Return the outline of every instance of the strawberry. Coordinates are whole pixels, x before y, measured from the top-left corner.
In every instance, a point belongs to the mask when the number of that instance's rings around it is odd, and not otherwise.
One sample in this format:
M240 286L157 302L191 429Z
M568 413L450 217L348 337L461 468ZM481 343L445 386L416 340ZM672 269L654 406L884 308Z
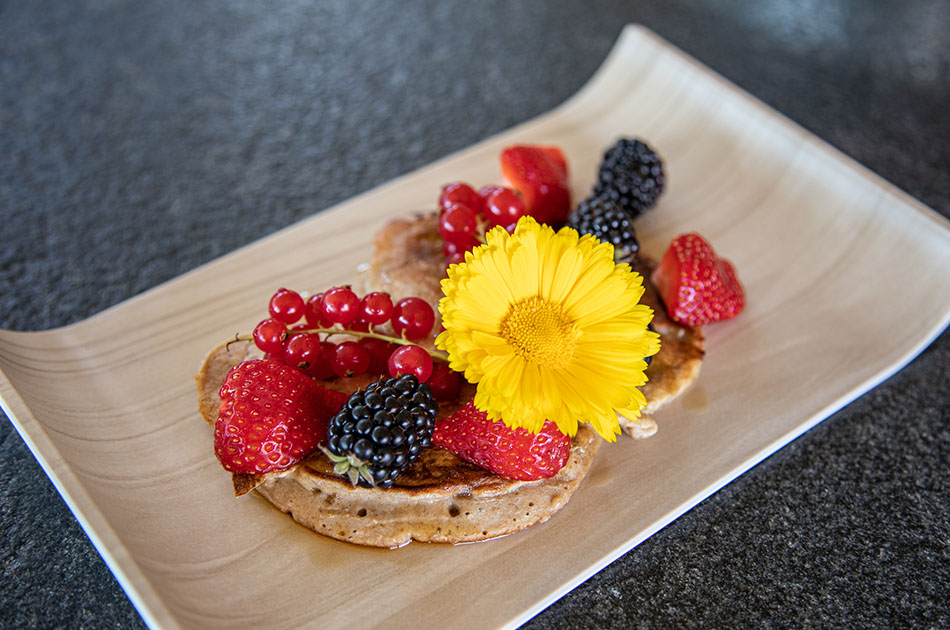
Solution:
M461 458L508 479L528 481L553 477L569 459L571 444L570 437L562 433L554 423L547 420L538 434L533 434L523 428L511 429L502 422L489 420L486 413L478 410L471 401L454 413L437 423L432 439L433 443L454 453Z
M565 222L570 211L571 200L568 185L567 163L562 151L556 147L526 146L512 146L503 150L500 157L502 173L508 181L523 197L527 212L539 222L554 225L559 225Z
M297 370L274 360L252 360L241 363L230 370L219 391L222 402L215 425L214 438L215 453L224 468L231 472L253 474L285 469L309 455L326 436L329 418L341 408L347 397L344 393L325 389Z
M711 245L699 234L689 233L674 238L651 278L670 317L676 321L689 326L696 326L732 318L742 311L745 303L744 290L738 279L733 265L727 260L717 257Z

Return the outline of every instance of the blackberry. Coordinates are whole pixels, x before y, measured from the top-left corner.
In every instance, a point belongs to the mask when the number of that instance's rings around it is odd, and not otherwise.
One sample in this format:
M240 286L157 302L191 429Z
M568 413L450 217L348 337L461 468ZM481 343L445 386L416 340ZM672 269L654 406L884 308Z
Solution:
M648 368L651 365L654 354L649 356L645 357L644 360L646 363ZM648 324L647 329L652 332L656 333L656 329L654 327L652 322Z
M604 196L616 202L634 218L647 209L653 206L663 190L665 181L662 162L656 153L647 145L639 140L622 138L614 146L607 150L599 168L598 180L594 188L594 196Z
M430 443L439 409L428 385L419 383L414 375L404 374L397 377L379 380L352 394L340 411L330 419L327 446L323 451L335 464L334 471L338 474L347 474L354 486L390 488L396 478Z
M637 254L639 245L631 216L615 201L609 198L595 196L584 200L579 203L569 219L569 225L582 234L592 234L600 240L612 243L615 248L615 258L619 260L628 260Z

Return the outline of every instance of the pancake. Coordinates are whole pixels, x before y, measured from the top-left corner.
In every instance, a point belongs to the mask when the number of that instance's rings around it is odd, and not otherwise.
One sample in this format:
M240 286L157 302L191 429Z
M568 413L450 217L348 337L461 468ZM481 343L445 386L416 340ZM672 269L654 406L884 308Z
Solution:
M309 458L285 471L256 475L232 474L236 496L254 489L275 506L315 532L337 539L368 546L394 548L414 541L459 543L485 540L508 534L546 520L565 505L588 472L602 441L589 426L582 424L573 440L569 461L553 478L536 481L515 481L502 478L457 457L451 452L435 446L428 448L397 478L393 487L385 490L353 487L347 478L334 474L329 460L318 451ZM210 352L196 377L199 393L199 406L204 420L213 425L220 405L218 389L232 366L258 355L256 349L248 342L241 341L219 346ZM373 377L325 382L331 388L350 392L366 385ZM440 418L451 414L474 393L470 385L455 404L440 404Z
M445 262L435 214L420 214L413 217L395 219L378 231L374 238L375 254L364 268L357 286L362 292L381 291L390 293L394 298L415 295L437 305L442 296L440 281L445 275ZM652 359L646 373L648 381L641 389L648 401L640 418L634 421L618 415L623 432L636 439L648 438L658 430L652 414L680 394L695 381L699 373L704 354L704 338L700 328L680 325L669 318L649 278L656 264L642 253L633 264L633 268L644 277L644 294L641 301L654 310L653 328L661 335L661 349Z
M425 450L396 480L391 489L354 488L347 478L334 474L329 460L319 451L288 470L260 475L231 475L237 497L255 489L271 503L303 525L326 536L363 545L396 548L414 541L459 543L481 541L512 533L548 519L565 505L586 476L602 441L588 425L580 424L567 464L553 478L531 482L507 480L474 465L435 445ZM373 259L364 267L356 287L357 292L386 291L395 299L417 295L435 306L442 296L440 282L446 268L434 214L391 221L376 234ZM654 328L661 336L661 348L647 369L648 383L642 388L648 403L640 420L620 419L623 431L635 438L650 437L657 429L650 415L694 382L703 357L703 338L700 329L681 326L668 318L649 280L654 264L643 258L634 265L645 279L643 301L654 309ZM213 426L221 403L217 391L231 368L242 361L261 356L251 342L239 341L219 346L209 353L196 377L201 415ZM340 379L320 384L348 393L364 387L376 377L366 375L356 379ZM474 387L468 384L456 404L440 403L440 418L449 415L474 394ZM421 343L431 347L432 335Z

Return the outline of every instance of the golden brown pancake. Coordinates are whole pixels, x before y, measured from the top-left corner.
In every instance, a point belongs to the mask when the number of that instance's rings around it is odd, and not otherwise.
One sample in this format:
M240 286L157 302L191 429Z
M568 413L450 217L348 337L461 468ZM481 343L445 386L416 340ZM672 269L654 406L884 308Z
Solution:
M582 425L572 442L571 454L567 463L553 478L536 481L517 481L505 479L458 458L452 453L436 446L426 449L396 480L392 488L384 490L353 487L348 479L333 473L330 461L319 451L303 462L285 471L260 475L233 474L235 494L240 495L255 489L279 509L310 529L333 538L369 546L395 548L413 541L462 543L484 540L504 535L546 520L565 505L588 471L602 440L586 425ZM217 347L208 355L196 377L202 415L213 426L220 404L218 389L230 368L253 355L255 351L249 342L240 341ZM343 379L325 384L340 391L353 391L366 385L372 377ZM463 391L456 404L440 404L440 418L453 413L474 391Z
M573 440L570 458L564 468L551 479L528 482L503 479L436 446L430 447L397 478L392 489L354 488L347 478L334 474L329 460L320 452L285 471L260 475L232 475L236 496L255 489L279 509L315 532L341 540L377 547L397 547L415 541L461 543L495 538L544 521L564 506L589 470L602 440L584 423ZM435 305L442 296L440 285L445 266L434 214L392 221L376 234L374 257L362 272L359 291L386 291L396 298L416 295ZM649 280L652 264L643 259L634 266L644 276L646 289L643 300L655 310L654 327L661 336L661 347L647 371L648 383L642 388L648 403L639 422L620 417L623 430L632 437L645 438L656 432L656 425L648 415L680 393L696 378L703 355L701 330L682 326L669 320ZM243 360L260 356L251 343L242 341L219 346L210 352L196 377L201 415L213 426L221 403L217 392L229 369ZM342 379L321 384L348 393L366 386L374 377L366 376L358 379ZM452 414L475 390L470 384L455 404L440 404L440 418Z

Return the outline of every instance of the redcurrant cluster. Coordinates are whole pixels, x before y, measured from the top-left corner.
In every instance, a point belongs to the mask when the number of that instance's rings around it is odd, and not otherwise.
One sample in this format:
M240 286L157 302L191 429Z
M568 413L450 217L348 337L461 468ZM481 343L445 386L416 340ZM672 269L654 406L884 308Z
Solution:
M512 232L519 219L527 213L522 197L515 190L499 186L487 186L478 191L466 183L456 182L443 187L439 200L440 213L438 227L443 240L443 251L447 264L463 262L465 253L484 242L484 232L494 226L501 226Z
M394 376L407 373L428 384L438 398L448 400L457 396L461 386L460 375L452 370L442 361L435 361L428 350L414 343L430 335L435 319L433 308L424 300L417 297L408 297L394 303L388 293L372 292L361 297L346 286L333 288L305 299L297 292L283 288L274 293L269 302L269 316L255 327L252 337L254 344L271 359L280 361L318 380L327 380L338 377L355 377L368 373ZM375 328L388 323L398 337L381 334ZM329 338L344 334L350 339L337 343Z

